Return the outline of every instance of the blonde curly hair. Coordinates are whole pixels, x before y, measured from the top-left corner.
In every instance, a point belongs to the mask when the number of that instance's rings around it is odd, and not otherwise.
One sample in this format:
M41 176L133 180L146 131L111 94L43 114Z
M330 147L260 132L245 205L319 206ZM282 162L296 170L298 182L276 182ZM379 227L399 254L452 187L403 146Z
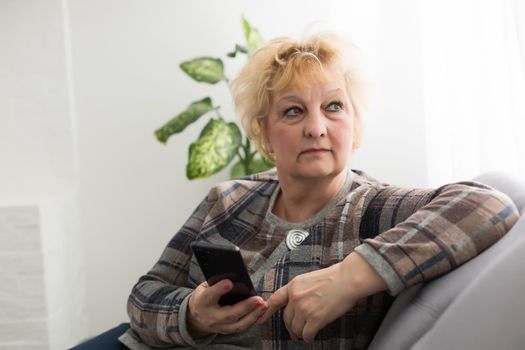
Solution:
M316 34L299 41L284 37L276 38L266 43L253 54L234 80L231 85L236 110L246 134L264 156L275 162L275 158L266 145L266 137L263 123L259 123L258 119L266 118L269 110L272 94L278 93L295 86L309 86L323 78L325 68L334 68L343 76L346 86L346 90L354 109L354 132L353 151L359 147L362 135L362 113L366 106L366 88L358 58L356 47L339 35L323 33Z

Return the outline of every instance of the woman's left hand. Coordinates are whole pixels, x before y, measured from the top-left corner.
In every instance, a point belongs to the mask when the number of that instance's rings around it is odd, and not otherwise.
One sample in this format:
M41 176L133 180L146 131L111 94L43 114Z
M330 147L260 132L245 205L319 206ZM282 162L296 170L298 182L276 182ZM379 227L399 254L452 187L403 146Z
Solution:
M279 308L285 306L283 317L284 322L293 341L300 337L306 342L313 342L317 333L328 324L341 316L355 305L360 298L386 289L386 285L382 279L364 259L354 252L348 256L341 262L323 269L303 274L294 278L286 285L277 290L267 301L269 306L266 312L258 319L257 324L265 323Z

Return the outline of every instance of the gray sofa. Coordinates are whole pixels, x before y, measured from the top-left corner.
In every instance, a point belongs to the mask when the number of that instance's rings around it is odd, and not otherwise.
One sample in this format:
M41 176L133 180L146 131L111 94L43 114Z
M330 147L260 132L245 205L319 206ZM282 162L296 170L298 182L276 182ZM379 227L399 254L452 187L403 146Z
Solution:
M493 172L479 176L473 180L489 185L505 193L512 198L522 215L513 228L499 241L477 257L448 274L428 283L414 286L398 295L369 347L370 350L392 350L477 349L525 349L525 219L523 215L525 208L525 183L502 173Z

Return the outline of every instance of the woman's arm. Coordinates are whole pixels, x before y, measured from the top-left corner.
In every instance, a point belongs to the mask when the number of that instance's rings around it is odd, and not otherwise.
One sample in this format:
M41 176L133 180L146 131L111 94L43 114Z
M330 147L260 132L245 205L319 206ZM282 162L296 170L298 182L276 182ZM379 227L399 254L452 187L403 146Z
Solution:
M192 253L190 245L200 232L208 211L207 201L203 201L182 228L169 243L159 260L154 266L134 287L128 301L128 312L131 322L131 327L140 337L143 342L151 346L162 347L178 345L205 346L213 341L217 334L227 334L243 332L254 324L258 317L266 310L267 304L260 296L254 296L230 306L219 306L218 299L233 288L231 281L223 280L209 287L205 281L194 288L188 285L188 276Z
M190 344L195 342L188 331L186 324L186 314L189 298L193 291L188 285L188 272L192 254L190 244L195 239L201 228L207 213L207 201L203 200L190 217L170 241L158 261L146 275L142 276L133 288L128 300L127 309L132 329L138 334L143 342L151 346L164 346L168 344L181 345ZM211 339L202 339L203 343Z
M443 186L435 190L410 190L388 187L379 191L369 203L363 213L360 233L363 243L355 249L375 270L387 282L389 294L395 295L409 286L432 279L457 267L480 253L501 238L517 221L519 214L512 200L502 193L482 184L473 182L462 182Z

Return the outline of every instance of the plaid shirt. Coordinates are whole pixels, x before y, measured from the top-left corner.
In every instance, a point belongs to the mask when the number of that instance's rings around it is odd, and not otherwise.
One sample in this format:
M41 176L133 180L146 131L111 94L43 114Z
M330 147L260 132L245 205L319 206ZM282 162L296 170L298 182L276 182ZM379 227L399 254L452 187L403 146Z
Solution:
M514 203L505 195L483 184L471 182L449 184L436 189L400 188L376 181L361 171L353 170L339 193L315 216L302 223L286 222L272 213L272 208L280 188L276 173L261 173L239 180L225 182L213 188L176 235L171 239L157 263L134 287L128 301L128 311L132 327L120 340L132 349L205 347L219 349L302 349L365 349L382 321L395 295L412 285L430 280L447 272L476 256L503 236L517 220L519 215ZM382 277L388 286L388 291L367 297L341 317L328 325L318 333L314 344L292 343L282 320L282 311L276 312L271 321L261 326L254 326L245 332L231 335L214 335L194 340L187 331L186 314L189 297L195 287L205 280L190 248L190 242L201 240L222 244L234 244L239 246L249 272L259 295L266 299L276 290L300 274L327 267L341 261L352 251L357 251ZM289 230L298 228L310 234L296 249L290 250L284 242Z

